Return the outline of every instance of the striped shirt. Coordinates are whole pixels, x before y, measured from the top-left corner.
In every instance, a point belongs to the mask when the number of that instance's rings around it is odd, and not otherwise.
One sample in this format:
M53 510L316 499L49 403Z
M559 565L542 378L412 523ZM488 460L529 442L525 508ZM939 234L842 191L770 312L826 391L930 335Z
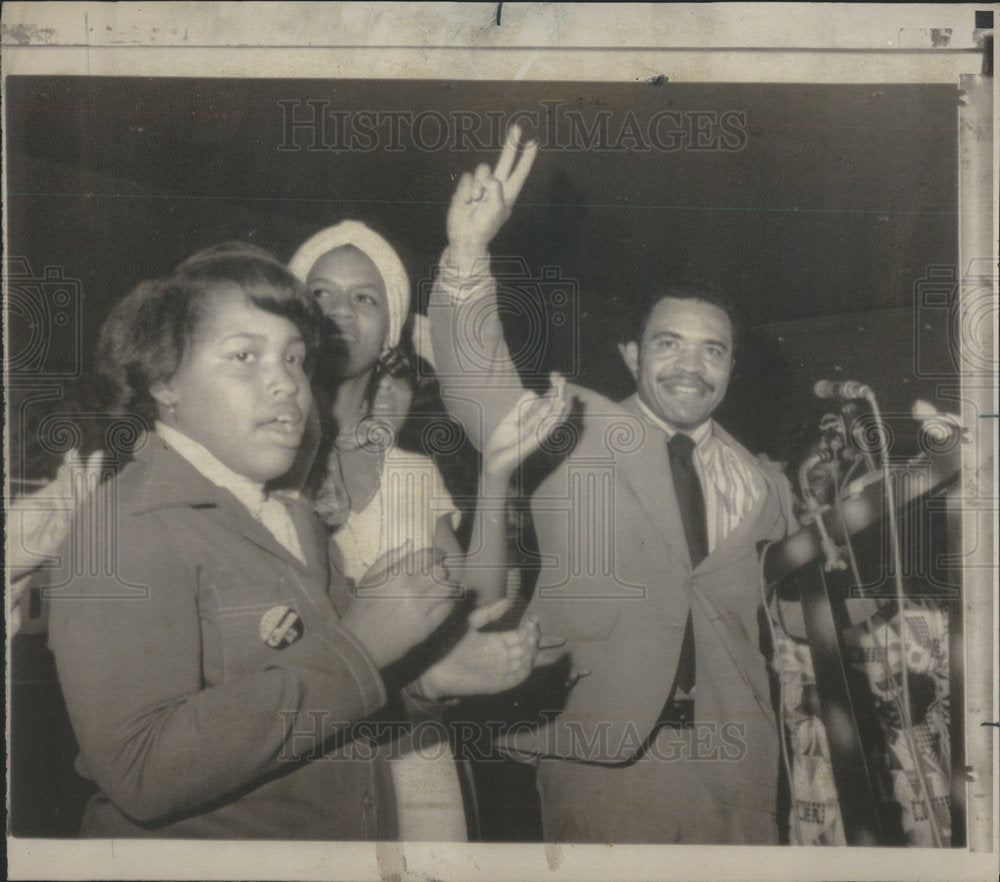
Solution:
M708 420L689 433L695 443L694 462L702 487L706 509L708 544L710 553L737 528L765 490L761 477L754 472L734 449L714 432L714 421ZM646 404L639 400L640 409L649 421L665 431L669 439L677 432L651 411Z

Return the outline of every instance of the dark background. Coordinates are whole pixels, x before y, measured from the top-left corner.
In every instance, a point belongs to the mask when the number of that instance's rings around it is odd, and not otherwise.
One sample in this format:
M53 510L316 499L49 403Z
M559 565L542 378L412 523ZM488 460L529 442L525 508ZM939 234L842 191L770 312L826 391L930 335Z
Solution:
M90 364L92 342L111 303L144 278L166 272L198 248L231 238L254 241L286 259L314 230L347 217L362 219L398 246L419 297L445 244L445 213L457 174L498 157L485 124L477 136L487 149L418 149L405 127L395 146L387 137L348 150L336 128L291 131L286 123L320 112L419 111L539 114L558 104L562 130L540 129L544 145L513 216L494 244L493 254L521 257L532 280L550 273L566 283L571 306L535 363L540 370L557 369L616 398L632 390L615 348L630 302L657 280L699 280L737 303L744 335L731 390L719 418L753 450L793 459L826 407L810 395L816 378L854 378L873 385L888 412L907 410L915 397L935 397L930 375L957 377L949 347L947 298L918 305L918 283L932 267L955 267L957 245L957 89L951 86L484 82L13 77L7 80L9 256L27 259L32 277L62 273L82 299L82 317L47 327L11 302L11 354L43 343L47 360L18 381ZM658 110L745 113L745 135L733 149L628 149L623 127L629 110L643 127ZM598 112L609 114L609 138L594 149L568 148L567 110L592 125ZM428 125L422 143L434 148L435 126ZM82 350L68 336L80 325ZM510 326L517 347L517 319Z
M86 427L92 405L78 380L90 371L95 336L111 304L141 280L167 272L196 249L231 238L252 241L286 259L316 229L348 217L363 220L394 242L409 271L419 303L445 243L445 213L458 173L497 159L500 143L483 131L484 149L417 149L412 137L339 150L334 130L312 150L315 132L289 133L281 101L297 104L299 119L311 113L306 101L322 101L326 111L493 112L505 120L520 110L545 115L547 101L578 113L588 126L607 112L610 139L589 149L545 143L509 224L494 243L493 255L523 259L527 277L509 283L544 305L554 285L569 294L568 308L539 311L551 332L534 365L541 372L554 368L615 398L629 394L632 385L614 346L624 333L629 304L657 281L700 281L737 304L742 334L730 393L718 416L749 448L794 463L817 434L818 419L830 406L811 395L814 380L852 378L871 384L891 419L921 396L954 411L958 377L950 342L957 241L957 89L951 86L654 84L12 77L7 79L8 326L10 467L14 476L52 474L59 458L38 446L39 414L63 408ZM15 834L71 836L88 790L69 770L74 748L43 636L30 621L14 645L12 798ZM615 149L630 110L641 127L660 110L746 114L737 149ZM488 837L530 838L532 789L518 791L530 804L497 806L483 819ZM529 329L514 315L508 329L514 349Z

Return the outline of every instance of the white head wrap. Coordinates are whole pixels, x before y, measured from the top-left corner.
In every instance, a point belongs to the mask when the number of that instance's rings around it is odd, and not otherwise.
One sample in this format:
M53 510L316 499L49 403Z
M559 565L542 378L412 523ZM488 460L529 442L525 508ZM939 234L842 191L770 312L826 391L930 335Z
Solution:
M347 220L319 231L300 246L291 259L288 266L291 273L304 283L310 271L318 259L331 250L348 245L352 245L367 256L375 265L382 278L385 288L389 319L385 348L390 349L397 345L409 311L410 301L410 283L405 267L392 246L381 236L359 221Z

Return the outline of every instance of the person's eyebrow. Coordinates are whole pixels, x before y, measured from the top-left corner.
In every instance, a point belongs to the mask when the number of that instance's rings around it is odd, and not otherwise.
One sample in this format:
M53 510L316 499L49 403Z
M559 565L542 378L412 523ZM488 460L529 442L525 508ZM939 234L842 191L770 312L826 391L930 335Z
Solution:
M336 284L334 281L323 276L314 277L310 276L306 283L309 288L318 284L329 285Z
M730 347L727 343L721 340L711 339L707 339L702 341L704 345L715 345L723 349L728 351Z
M255 340L264 340L267 335L246 331L236 331L222 338L221 342L227 342L234 339L245 338Z
M680 340L684 340L688 338L677 332L666 330L661 330L654 333L650 338L650 342L665 338ZM712 338L708 338L700 341L701 345L714 345L718 346L728 352L731 346L724 341Z
M382 288L376 283L367 281L353 282L349 281L345 283L324 277L312 277L307 280L307 287L312 288L318 286L335 286L342 289L351 290L365 289L374 291L380 293Z
M230 334L220 340L220 346L233 342L245 340L256 342L267 342L267 335L246 331L238 331ZM306 342L304 337L301 333L297 333L283 344L287 346Z

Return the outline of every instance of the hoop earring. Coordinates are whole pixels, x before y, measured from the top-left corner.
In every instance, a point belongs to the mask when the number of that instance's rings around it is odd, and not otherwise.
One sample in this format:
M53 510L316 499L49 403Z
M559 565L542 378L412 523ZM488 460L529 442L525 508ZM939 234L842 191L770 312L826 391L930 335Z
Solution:
M388 373L403 368L409 367L409 360L399 344L395 346L386 348L379 357L377 364L381 373Z
M391 375L385 370L379 377L376 383L370 409L370 414L380 414L388 412L390 408L389 404L386 399L387 395L387 381L392 379Z

